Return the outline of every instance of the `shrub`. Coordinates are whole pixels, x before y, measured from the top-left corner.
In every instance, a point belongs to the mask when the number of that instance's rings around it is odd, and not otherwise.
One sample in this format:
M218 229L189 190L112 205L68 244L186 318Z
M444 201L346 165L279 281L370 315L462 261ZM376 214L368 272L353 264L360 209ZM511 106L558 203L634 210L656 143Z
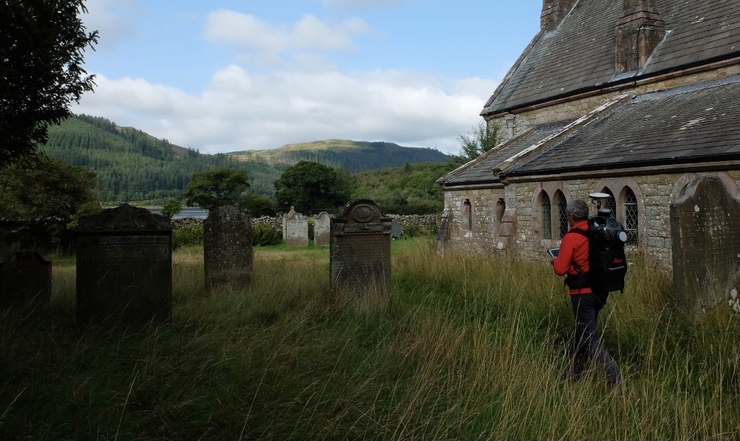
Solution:
M172 245L173 249L185 246L194 246L203 245L204 232L203 225L192 224L194 225L188 225L178 228L173 229L172 236Z
M270 225L262 223L252 224L252 246L260 246L275 245L281 243L282 239L282 233Z

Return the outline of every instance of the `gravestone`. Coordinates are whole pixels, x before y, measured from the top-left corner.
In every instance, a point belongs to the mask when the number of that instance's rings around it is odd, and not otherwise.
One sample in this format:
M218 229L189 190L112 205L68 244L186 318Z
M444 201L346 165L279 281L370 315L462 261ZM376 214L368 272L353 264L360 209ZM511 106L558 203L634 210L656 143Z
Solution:
M325 212L322 212L314 218L314 246L330 246L330 227L331 219L329 214Z
M671 205L671 225L674 293L677 302L689 315L696 316L720 303L732 300L732 292L737 293L740 288L740 231L737 227L740 216L740 192L734 182L722 179L715 175L707 175L694 178L682 191Z
M402 235L402 228L399 222L394 219L391 223L391 235L392 239L397 239L401 237Z
M208 216L204 222L204 264L206 284L209 289L225 284L234 284L244 286L250 285L253 269L253 249L252 245L251 218L233 206L222 206L210 211Z
M170 321L172 312L172 231L168 217L153 214L147 210L125 204L115 208L102 210L99 214L80 218L77 230L77 324L98 323L111 320L115 323L126 324L166 323Z
M48 306L50 302L52 279L52 262L45 260L37 251L23 250L13 253L8 261L0 264L0 307L4 308L13 307L32 308Z
M371 199L355 199L346 204L341 213L331 219L330 271L332 287L359 294L375 293L390 294L391 260L391 219L383 214Z
M284 216L283 221L284 229L284 233L283 237L287 247L307 247L309 242L308 233L308 218L295 210L292 206L290 212Z

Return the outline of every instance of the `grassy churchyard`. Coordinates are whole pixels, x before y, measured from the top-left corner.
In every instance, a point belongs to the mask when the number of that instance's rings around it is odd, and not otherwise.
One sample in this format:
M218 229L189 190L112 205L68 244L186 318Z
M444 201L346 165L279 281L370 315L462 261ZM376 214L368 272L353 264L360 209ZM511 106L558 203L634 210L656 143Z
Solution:
M606 345L626 376L627 391L610 389L599 371L574 384L560 380L567 363L563 351L572 330L572 319L566 291L547 263L512 262L492 257L438 256L431 238L393 241L393 295L390 303L362 302L329 290L329 249L288 250L283 247L255 248L253 286L205 292L201 248L178 249L173 264L173 319L170 325L154 328L111 329L101 326L79 330L75 325L75 269L73 259L55 261L51 307L39 315L15 310L2 315L0 338L0 439L135 440L345 440L618 439L622 440L737 439L740 429L740 318L724 305L698 323L688 323L675 316L671 303L671 281L643 259L633 259L625 294L612 294L600 320Z

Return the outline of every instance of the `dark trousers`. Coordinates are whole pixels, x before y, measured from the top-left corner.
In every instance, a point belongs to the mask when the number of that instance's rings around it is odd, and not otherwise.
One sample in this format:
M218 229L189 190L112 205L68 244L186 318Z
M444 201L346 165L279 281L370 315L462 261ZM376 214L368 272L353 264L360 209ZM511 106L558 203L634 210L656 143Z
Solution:
M597 326L598 314L607 301L608 293L600 293L596 293L570 296L574 315L576 320L575 335L573 343L573 359L568 376L572 379L578 379L586 368L589 360L605 369L608 381L612 384L619 384L622 380L619 369L613 359L603 346L598 333Z

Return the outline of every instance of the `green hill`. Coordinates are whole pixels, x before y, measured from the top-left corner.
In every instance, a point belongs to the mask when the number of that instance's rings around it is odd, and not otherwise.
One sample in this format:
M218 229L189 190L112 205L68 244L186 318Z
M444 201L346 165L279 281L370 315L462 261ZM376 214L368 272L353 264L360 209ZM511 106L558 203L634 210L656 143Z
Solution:
M431 148L420 148L404 147L390 142L372 142L331 139L327 140L286 145L279 148L268 150L255 150L229 153L228 155L241 161L258 161L277 166L290 166L302 160L316 162L333 167L342 168L354 173L369 170L375 170L390 167L404 166L405 164L426 163L434 162L439 163L449 162L452 157Z
M148 205L161 205L168 199L178 196L195 172L218 167L225 167L245 170L250 177L251 187L255 193L273 198L274 194L273 184L287 167L301 160L308 160L354 172L424 162L449 163L450 157L433 149L402 147L395 144L382 142L363 142L332 140L289 145L273 150L264 150L211 155L175 145L134 128L122 127L105 118L83 115L74 115L60 124L49 128L49 142L40 150L51 157L58 157L71 164L90 168L97 174L99 183L98 198L105 206L127 202Z

